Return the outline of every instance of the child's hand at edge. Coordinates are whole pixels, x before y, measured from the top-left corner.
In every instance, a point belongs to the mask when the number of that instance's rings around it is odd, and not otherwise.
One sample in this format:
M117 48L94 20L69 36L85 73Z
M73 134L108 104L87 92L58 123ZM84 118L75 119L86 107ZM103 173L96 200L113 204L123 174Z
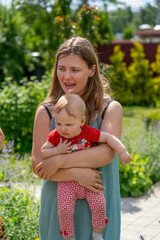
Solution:
M120 155L119 153L120 159L121 161L123 166L124 166L128 163L132 161L132 158L130 154L126 151L122 152Z
M3 145L4 139L4 135L2 129L0 127L0 150L1 150Z

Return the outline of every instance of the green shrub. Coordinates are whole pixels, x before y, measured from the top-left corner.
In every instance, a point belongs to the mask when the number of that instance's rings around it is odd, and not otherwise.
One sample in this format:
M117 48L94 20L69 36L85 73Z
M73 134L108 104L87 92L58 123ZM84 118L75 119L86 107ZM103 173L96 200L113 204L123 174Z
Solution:
M0 117L0 125L4 132L6 140L14 140L14 147L16 152L25 153L31 151L32 141L32 135L33 127L35 112L38 106L45 98L49 89L50 82L49 84L50 79L48 80L45 79L40 82L36 81L32 81L28 82L24 80L22 81L20 86L16 83L10 83L10 81L5 85L0 94L0 110L1 108Z
M39 233L38 214L39 216L39 205L38 200L35 200L35 197L25 190L14 189L10 188L2 187L0 189L0 211L5 227L7 235L9 240L33 240L37 238Z
M128 74L126 63L123 62L124 57L124 53L120 50L120 45L119 47L118 45L114 47L114 51L113 54L110 58L111 64L113 64L108 67L111 89L113 90L114 94L114 98L116 98L122 104L128 104L133 103L133 96L131 90L131 85L130 80Z
M138 154L134 156L132 162L127 165L124 168L120 162L119 168L120 170L120 184L121 196L124 197L130 196L135 197L142 195L147 192L152 185L152 181L149 175L148 169L147 164L148 166L149 159L147 158L141 158Z
M160 125L160 110L158 111L157 112L148 114L144 119L144 121L146 125L147 128L152 125L152 126L156 127L159 123Z
M149 62L145 57L144 49L142 44L138 42L134 42L134 48L131 49L131 56L133 60L133 61L128 68L128 70L130 77L131 86L132 96L134 96L133 100L133 104L135 105L139 105L143 106L147 105L151 105L155 106L154 88L152 80L152 72L150 71L150 67Z

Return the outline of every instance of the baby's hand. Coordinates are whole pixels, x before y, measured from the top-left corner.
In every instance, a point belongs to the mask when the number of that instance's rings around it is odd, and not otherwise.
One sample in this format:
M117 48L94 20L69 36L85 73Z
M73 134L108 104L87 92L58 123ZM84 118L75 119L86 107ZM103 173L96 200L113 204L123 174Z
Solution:
M0 151L2 147L3 146L4 136L2 129L0 127Z
M66 139L63 143L61 138L60 141L57 147L57 152L60 154L67 153L71 153L72 151L72 143L67 140Z
M119 153L120 159L121 161L123 166L124 166L128 163L132 161L132 157L130 155L126 150L124 153L123 151L120 155Z

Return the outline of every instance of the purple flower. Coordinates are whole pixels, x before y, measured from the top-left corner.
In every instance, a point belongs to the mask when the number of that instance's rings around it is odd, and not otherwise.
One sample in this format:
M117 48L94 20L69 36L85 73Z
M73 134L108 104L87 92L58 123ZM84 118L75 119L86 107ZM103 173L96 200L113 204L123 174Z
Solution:
M141 235L138 237L142 240L145 240L143 236Z

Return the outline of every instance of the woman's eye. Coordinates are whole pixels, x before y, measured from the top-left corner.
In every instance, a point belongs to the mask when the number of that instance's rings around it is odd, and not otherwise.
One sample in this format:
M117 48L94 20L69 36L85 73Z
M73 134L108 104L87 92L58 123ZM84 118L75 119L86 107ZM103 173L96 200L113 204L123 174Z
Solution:
M58 67L59 72L60 71L64 71L66 69L63 67Z
M73 68L72 71L74 72L78 72L79 70L80 69Z

